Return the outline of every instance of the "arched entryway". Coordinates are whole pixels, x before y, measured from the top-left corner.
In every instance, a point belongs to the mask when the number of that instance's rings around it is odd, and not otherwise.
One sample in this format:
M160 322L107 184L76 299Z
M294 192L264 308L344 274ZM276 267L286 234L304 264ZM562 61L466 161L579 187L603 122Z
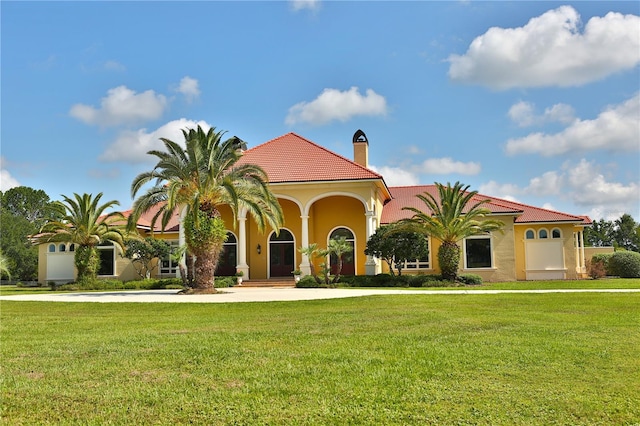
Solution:
M224 244L222 253L221 253L215 275L220 276L232 276L236 274L237 258L237 241L236 237L233 233L229 232L227 234L227 240Z
M351 246L352 248L351 252L342 254L342 264L341 275L355 275L355 240L353 232L347 228L343 227L340 227L333 230L328 239L334 239L344 237ZM330 262L332 275L337 273L338 260L337 256L331 254Z
M281 229L279 234L272 233L269 239L269 253L270 277L290 277L293 270L296 269L294 265L295 261L295 244L293 236L289 230Z

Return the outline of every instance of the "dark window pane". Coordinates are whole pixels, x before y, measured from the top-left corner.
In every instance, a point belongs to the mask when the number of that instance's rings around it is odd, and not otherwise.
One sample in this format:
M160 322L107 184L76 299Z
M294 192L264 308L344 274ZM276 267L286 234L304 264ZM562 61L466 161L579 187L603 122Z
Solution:
M466 252L467 268L484 268L491 267L491 246L489 238L483 239L470 239L466 240Z

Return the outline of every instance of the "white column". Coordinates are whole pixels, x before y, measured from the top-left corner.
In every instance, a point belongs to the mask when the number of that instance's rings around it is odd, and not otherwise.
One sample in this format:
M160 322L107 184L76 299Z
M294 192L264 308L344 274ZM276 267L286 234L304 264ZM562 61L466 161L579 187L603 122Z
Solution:
M243 273L244 279L249 280L249 267L247 263L247 246L246 223L246 212L242 212L238 219L238 234L239 232L238 241L238 263L236 267L237 271L238 272L242 271Z
M580 246L579 237L578 232L574 233L575 257L576 259L575 263L576 271L577 273L581 272L580 267Z
M586 262L585 255L584 242L583 231L582 229L579 233L580 249L581 272L586 272Z
M308 225L309 215L302 215L301 218L301 247L305 248L309 246L309 232ZM311 273L311 268L309 259L307 254L302 254L301 263L299 267L301 272L303 276L310 275Z
M376 218L375 211L372 210L365 213L366 223L366 233L367 241L375 232L376 225L375 222ZM372 255L367 255L365 263L365 275L375 275L379 272L378 263L376 259Z

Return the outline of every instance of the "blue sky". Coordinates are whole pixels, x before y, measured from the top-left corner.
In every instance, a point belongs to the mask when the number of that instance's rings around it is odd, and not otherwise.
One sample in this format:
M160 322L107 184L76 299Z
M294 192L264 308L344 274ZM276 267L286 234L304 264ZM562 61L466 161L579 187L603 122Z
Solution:
M640 2L343 2L333 1L249 2L1 2L1 190L20 185L45 190L53 200L75 193L104 193L103 201L117 199L124 210L132 205L129 187L135 175L154 166L147 150L160 148L159 136L181 141L180 129L201 124L227 131L254 146L292 131L352 159L351 137L361 128L370 140L369 161L391 186L460 181L485 194L570 213L613 220L625 212L640 220Z

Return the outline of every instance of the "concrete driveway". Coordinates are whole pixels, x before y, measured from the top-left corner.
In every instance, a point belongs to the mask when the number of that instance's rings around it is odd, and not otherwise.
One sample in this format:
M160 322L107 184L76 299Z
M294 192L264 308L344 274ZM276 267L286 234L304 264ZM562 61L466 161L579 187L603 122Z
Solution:
M288 301L330 299L378 295L407 294L427 294L431 295L456 294L485 294L518 293L536 294L545 293L569 293L586 292L627 293L640 292L640 289L568 289L546 290L484 290L480 289L442 290L379 289L314 289L292 288L269 288L234 287L222 289L219 294L201 295L180 295L177 290L112 291L106 292L61 293L45 293L18 295L0 296L0 300L11 301L85 302L111 303L116 302L139 303L220 303Z

